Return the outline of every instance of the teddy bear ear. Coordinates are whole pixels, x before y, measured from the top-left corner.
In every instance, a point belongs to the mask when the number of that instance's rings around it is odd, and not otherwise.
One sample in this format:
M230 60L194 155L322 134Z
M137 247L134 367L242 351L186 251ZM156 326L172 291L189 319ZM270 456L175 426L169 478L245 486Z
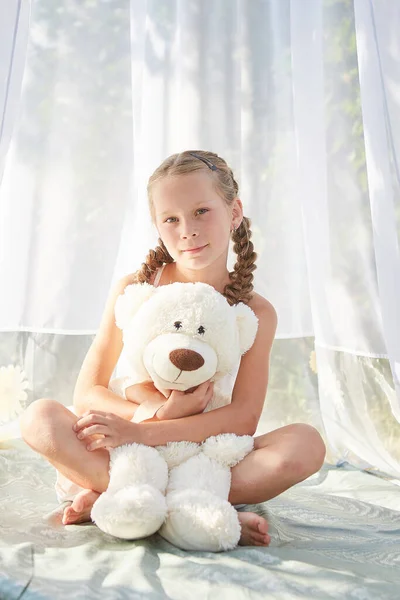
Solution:
M236 312L236 320L239 334L240 352L243 354L250 349L255 339L258 327L258 319L252 309L244 303L241 302L233 306L233 307Z
M118 297L115 304L115 321L117 326L121 329L123 329L127 327L136 313L145 301L146 301L151 297L157 288L147 283L143 283L141 284L133 284L129 285L125 288L124 293L119 296Z

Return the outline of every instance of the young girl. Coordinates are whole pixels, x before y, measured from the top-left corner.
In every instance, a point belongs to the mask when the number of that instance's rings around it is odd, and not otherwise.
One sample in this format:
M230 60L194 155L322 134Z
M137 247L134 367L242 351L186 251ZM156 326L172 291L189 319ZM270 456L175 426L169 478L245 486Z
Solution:
M267 388L270 353L277 325L276 311L270 302L252 290L256 256L251 240L250 221L244 215L234 175L223 159L214 153L202 151L185 152L169 156L149 178L148 191L150 213L159 235L159 246L150 252L140 270L121 279L111 292L96 336L83 363L74 392L74 414L54 400L40 399L31 404L21 417L21 429L24 440L56 467L60 474L58 482L59 499L72 498L72 505L64 509L63 524L69 524L89 520L91 508L98 495L108 488L109 448L133 442L155 446L182 440L200 442L208 437L227 432L254 435L262 411ZM181 392L173 391L168 399L150 382L127 386L124 399L108 389L111 376L123 349L122 334L115 324L114 307L117 298L129 284L137 282L165 285L174 282L200 282L209 283L232 304L245 302L260 320L257 335L253 345L240 362L230 405L206 413L202 412L212 396L212 384L206 382L185 397L185 403L179 402ZM272 498L318 471L325 458L325 445L317 430L307 424L292 424L255 438L255 450L233 469L229 500L233 505L259 503ZM241 543L248 545L269 545L266 520L254 513L238 512L242 530ZM237 260L232 273L226 269L230 237L233 241ZM131 419L140 404L147 420L135 424Z

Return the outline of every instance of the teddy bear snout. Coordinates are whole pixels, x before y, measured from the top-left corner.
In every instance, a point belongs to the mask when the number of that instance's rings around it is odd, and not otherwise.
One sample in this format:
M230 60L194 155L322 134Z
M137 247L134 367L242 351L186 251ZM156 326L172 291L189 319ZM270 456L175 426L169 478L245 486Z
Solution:
M169 355L170 360L174 366L181 370L186 371L194 371L198 369L204 365L204 359L198 352L188 349L176 349L171 351Z

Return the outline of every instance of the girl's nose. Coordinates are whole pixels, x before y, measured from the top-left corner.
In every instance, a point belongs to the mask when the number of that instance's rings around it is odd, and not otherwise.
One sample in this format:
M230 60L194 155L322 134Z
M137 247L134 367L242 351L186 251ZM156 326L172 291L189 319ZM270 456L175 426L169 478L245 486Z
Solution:
M183 225L181 231L181 239L185 239L193 237L197 237L198 235L197 227L188 225Z

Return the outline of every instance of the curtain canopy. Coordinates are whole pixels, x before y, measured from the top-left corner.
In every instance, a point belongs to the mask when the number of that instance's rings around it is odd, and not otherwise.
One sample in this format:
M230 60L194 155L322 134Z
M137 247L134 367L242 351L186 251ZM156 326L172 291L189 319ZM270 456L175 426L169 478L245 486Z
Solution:
M24 368L28 382L26 404L45 395L70 405L76 376L97 329L110 285L123 274L136 270L158 239L147 209L146 186L149 175L166 156L187 149L208 149L224 157L236 175L246 216L251 217L254 244L258 257L254 288L274 304L280 320L271 358L270 378L260 433L296 421L309 422L321 432L328 446L328 461L345 461L400 478L400 262L399 249L400 213L399 156L400 134L400 4L389 0L191 0L130 0L34 0L30 3L13 0L0 8L0 234L0 365Z

